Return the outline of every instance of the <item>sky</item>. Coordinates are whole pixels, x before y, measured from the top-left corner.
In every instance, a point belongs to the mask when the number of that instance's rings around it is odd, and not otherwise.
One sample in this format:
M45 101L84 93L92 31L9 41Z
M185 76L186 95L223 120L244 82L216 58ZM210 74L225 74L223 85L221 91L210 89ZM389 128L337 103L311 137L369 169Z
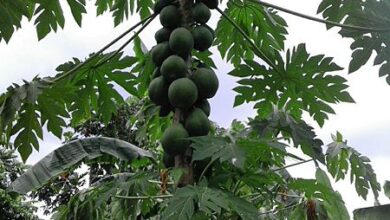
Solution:
M319 128L314 122L307 117L306 118L315 129L319 137L326 143L331 143L330 134L339 131L348 139L348 144L371 159L373 167L377 174L380 183L390 179L390 174L387 170L390 157L390 136L388 132L390 125L389 103L385 101L385 97L390 97L390 86L386 84L385 79L378 77L378 67L372 67L372 57L366 66L352 74L348 75L347 70L351 55L350 45L351 41L343 38L337 34L337 29L326 30L325 25L295 17L281 12L280 15L284 17L289 26L286 48L290 48L303 42L307 44L307 50L312 54L325 54L333 57L337 64L347 68L337 73L348 79L349 92L357 104L340 104L334 107L337 115L331 115L323 128ZM31 80L35 75L46 76L51 76L55 74L54 69L60 64L69 60L73 57L84 58L90 53L98 50L129 27L137 22L138 18L132 17L114 29L110 13L96 18L93 5L89 1L88 10L89 14L83 17L83 27L79 28L71 17L68 7L64 7L66 20L64 29L55 33L51 33L45 38L38 42L33 24L24 21L21 29L16 32L8 44L0 42L0 93L4 92L11 83L21 83L22 79ZM253 117L255 113L250 103L233 109L234 94L232 90L236 85L236 79L226 74L234 68L225 62L218 54L216 48L212 48L213 58L218 68L216 72L220 81L220 88L217 94L211 101L212 112L210 118L222 126L227 127L233 119L245 120L249 117ZM348 179L335 184L335 189L341 193L350 211L359 207L372 206L374 202L371 195L366 202L358 197ZM306 14L315 16L319 0L297 0L293 1L273 0L271 3ZM29 165L34 163L60 145L60 141L51 134L46 133L39 152L34 152L28 161ZM154 33L159 27L158 18L140 35L142 39L149 49L155 44ZM309 163L289 170L293 175L309 178L313 178L314 172L313 164ZM209 25L215 27L219 16L215 10ZM131 54L132 46L125 48L125 53ZM382 195L380 200L384 203L390 202ZM111 49L119 47L120 43Z

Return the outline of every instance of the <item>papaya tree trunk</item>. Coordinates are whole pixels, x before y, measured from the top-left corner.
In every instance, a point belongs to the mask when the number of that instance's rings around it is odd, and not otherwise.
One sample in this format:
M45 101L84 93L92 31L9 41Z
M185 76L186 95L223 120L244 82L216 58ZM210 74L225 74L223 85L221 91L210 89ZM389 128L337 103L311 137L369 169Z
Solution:
M183 174L178 184L178 187L183 187L194 183L193 170L192 164L191 163L192 149L188 148L184 155L176 155L175 158L175 168L179 168L183 170ZM180 119L182 115L182 111L180 109L176 109L175 112L174 119L174 123L180 123Z

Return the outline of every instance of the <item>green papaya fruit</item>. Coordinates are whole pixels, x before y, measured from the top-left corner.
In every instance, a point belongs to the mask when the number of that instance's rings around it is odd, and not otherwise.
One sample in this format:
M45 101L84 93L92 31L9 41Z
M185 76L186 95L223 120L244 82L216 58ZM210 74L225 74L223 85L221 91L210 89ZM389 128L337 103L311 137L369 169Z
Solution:
M185 128L184 128L182 124L178 123L179 124L174 124L167 128L164 132L161 141L162 146L165 152L171 156L179 155L185 153L190 144L190 142L191 141L184 139L189 137L189 135Z
M180 57L176 55L171 55L162 63L161 68L160 70L162 75L167 82L171 82L179 78L185 77L188 70L187 66L184 60Z
M206 68L198 68L194 73L192 76L192 79L196 85L198 89L198 95L199 99L210 98L211 98L215 95L217 91L219 86L219 82L217 77L213 70Z
M185 28L181 27L174 29L171 34L169 40L170 49L175 53L183 57L183 58L187 58L188 56L191 52L194 46L194 41L193 36L190 31Z
M151 101L158 105L166 105L169 103L168 94L168 90L169 86L163 78L164 77L160 76L151 81L148 88L148 94Z
M172 82L170 86L169 85L168 94L169 100L172 106L176 108L185 109L189 108L190 107L196 102L198 95L198 91L196 86L193 81L187 78L181 78Z
M206 115L202 110L198 108L194 108L189 114L185 120L185 127L188 132L190 136L204 136L208 134L210 130L210 123Z

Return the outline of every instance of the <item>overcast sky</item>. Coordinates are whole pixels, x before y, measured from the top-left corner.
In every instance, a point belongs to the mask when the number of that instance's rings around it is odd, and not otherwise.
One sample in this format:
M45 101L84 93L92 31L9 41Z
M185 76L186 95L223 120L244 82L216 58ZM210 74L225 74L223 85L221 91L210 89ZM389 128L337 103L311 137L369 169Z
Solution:
M55 74L54 68L73 57L84 58L90 53L98 50L129 27L137 22L139 18L131 18L115 29L113 27L113 20L109 14L96 18L94 9L89 2L89 14L83 18L83 29L79 28L72 19L67 8L65 8L66 20L65 29L49 35L38 43L34 26L28 23L23 22L23 28L14 34L9 44L0 43L0 92L4 92L12 82L21 83L22 79L31 80L35 75L48 76ZM339 131L349 140L348 144L370 158L381 183L385 180L390 180L390 175L386 168L389 164L390 152L389 148L390 138L388 132L390 125L389 103L384 97L390 97L390 87L385 83L385 79L378 77L378 68L368 65L352 75L348 75L346 70L337 73L346 77L350 86L349 91L357 104L341 104L334 107L337 114L330 117L322 129L316 127L315 123L311 123L316 129L317 134L326 143L330 143L330 134ZM350 40L342 39L337 33L337 28L327 32L324 25L288 15L284 13L280 13L288 22L290 34L286 43L286 49L305 41L308 51L312 54L324 54L335 57L335 61L339 66L347 67L350 60L351 52L349 48ZM218 53L212 57L218 66L217 74L220 80L220 88L217 95L211 101L212 108L211 119L226 128L233 119L245 120L255 114L250 105L246 105L233 109L234 93L231 89L235 86L235 78L226 75L233 67L222 60ZM367 202L358 198L348 179L335 185L336 189L340 191L350 211L358 207L371 206L374 202L371 196ZM272 3L307 14L314 15L320 0L297 0L293 1L273 0ZM34 152L27 163L34 163L61 143L52 134L46 134L39 153ZM142 33L141 38L150 49L155 44L154 33L159 26L158 18ZM294 175L311 178L313 177L314 169L313 164L307 164L290 170ZM210 26L215 27L218 16L214 11ZM131 53L132 46L126 47L126 53ZM383 202L389 201L381 196ZM371 59L368 64L373 64Z

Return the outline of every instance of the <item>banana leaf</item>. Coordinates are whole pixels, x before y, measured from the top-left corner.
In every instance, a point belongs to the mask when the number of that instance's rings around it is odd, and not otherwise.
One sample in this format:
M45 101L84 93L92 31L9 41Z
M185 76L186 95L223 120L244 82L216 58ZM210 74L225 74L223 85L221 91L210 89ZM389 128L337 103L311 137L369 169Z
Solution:
M20 194L25 194L46 184L50 179L59 175L74 165L86 160L91 160L106 154L113 156L121 160L127 161L143 157L146 157L154 160L153 154L122 140L113 138L103 137L94 137L92 138L88 138L76 140L63 145L52 152L39 161L13 182L8 189L10 191L16 192Z

